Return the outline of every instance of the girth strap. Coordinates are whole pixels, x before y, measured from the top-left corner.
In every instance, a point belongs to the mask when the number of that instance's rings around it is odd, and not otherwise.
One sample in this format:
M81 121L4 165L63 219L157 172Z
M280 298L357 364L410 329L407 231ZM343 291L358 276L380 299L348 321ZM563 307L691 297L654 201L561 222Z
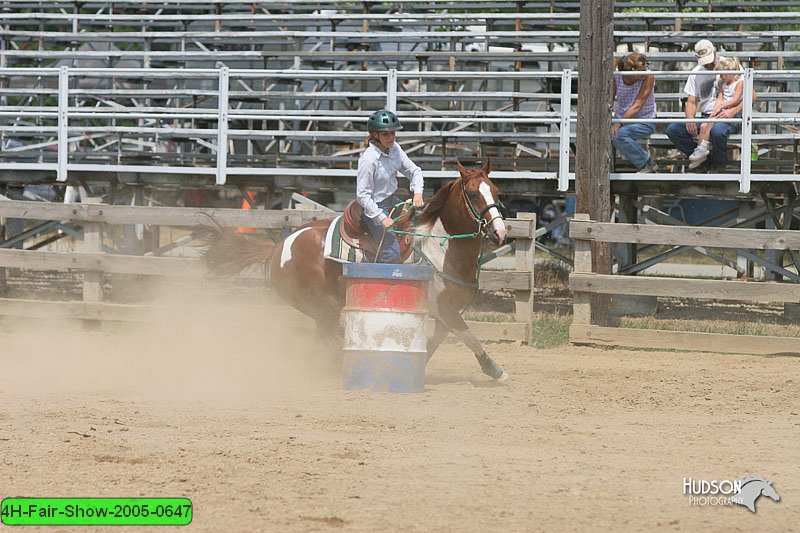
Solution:
M477 289L479 288L479 284L478 280L471 282L464 281L460 279L440 271L436 270L434 274L438 275L444 279L451 282L463 287Z

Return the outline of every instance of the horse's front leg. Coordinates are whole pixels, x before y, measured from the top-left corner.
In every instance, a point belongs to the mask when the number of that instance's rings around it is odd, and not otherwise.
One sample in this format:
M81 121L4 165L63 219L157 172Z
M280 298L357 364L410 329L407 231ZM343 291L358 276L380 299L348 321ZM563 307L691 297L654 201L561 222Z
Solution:
M439 319L435 319L435 327L433 335L427 342L427 357L426 362L430 360L435 352L447 336L450 330L444 322Z
M462 330L454 329L451 331L474 352L482 370L485 374L498 381L506 381L510 376L503 370L501 366L496 363L483 348L480 342L470 330L467 328Z
M475 355L479 363L482 370L485 374L498 381L505 381L510 377L486 352L481 343L469 329L467 325L459 313L456 311L448 314L446 318L448 326L455 336L465 344Z

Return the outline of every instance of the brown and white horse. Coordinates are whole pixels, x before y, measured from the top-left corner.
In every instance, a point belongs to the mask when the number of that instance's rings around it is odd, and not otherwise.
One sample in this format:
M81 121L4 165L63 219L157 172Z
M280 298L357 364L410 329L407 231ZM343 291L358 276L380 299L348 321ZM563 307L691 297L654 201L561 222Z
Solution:
M465 168L458 162L459 177L440 188L416 220L414 232L443 237L475 233L471 238L447 239L416 237L421 250L438 272L429 288L429 313L435 320L435 330L427 345L428 360L450 331L473 351L484 373L497 380L504 380L509 377L486 352L480 342L471 332L460 314L472 300L478 288L478 260L484 234L499 246L505 240L506 230L498 205L498 189L489 178L490 164L488 160L482 168ZM345 301L345 283L340 262L325 259L323 253L324 243L330 220L320 220L302 226L277 244L263 242L237 233L234 229L213 225L203 225L197 233L207 246L202 256L212 271L222 275L234 275L254 263L268 261L268 277L273 288L291 305L316 321L318 333L333 334L340 330L339 320Z

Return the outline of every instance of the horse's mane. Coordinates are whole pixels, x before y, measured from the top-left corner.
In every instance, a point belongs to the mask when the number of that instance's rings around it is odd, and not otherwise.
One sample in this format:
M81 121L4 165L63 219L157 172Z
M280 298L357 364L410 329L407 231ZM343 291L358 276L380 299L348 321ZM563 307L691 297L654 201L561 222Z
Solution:
M423 226L435 223L444 207L451 192L461 178L458 178L447 183L440 188L427 204L422 212L416 220L415 225L419 226Z

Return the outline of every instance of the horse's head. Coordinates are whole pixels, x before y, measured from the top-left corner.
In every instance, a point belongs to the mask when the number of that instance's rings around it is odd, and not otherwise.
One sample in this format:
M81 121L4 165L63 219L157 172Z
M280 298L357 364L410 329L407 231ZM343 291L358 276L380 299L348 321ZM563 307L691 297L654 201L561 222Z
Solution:
M772 482L767 482L761 486L761 494L770 498L777 502L780 501L780 497L776 490L772 487Z
M481 232L485 233L497 246L503 244L506 236L506 227L499 209L500 203L498 199L499 190L488 177L491 167L491 161L488 157L486 162L482 168L465 168L459 161L457 165L461 176L461 189L468 213L479 226Z

